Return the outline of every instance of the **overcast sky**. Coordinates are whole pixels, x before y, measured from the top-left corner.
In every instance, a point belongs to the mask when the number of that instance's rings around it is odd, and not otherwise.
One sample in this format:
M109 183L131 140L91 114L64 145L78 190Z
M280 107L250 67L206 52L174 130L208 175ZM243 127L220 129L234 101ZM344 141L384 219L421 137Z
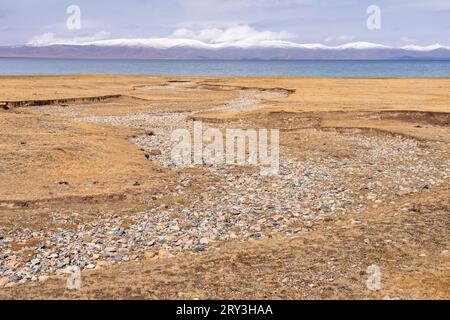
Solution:
M0 0L0 45L15 45L26 44L33 40L46 38L69 39L73 38L89 40L124 38L159 38L172 37L193 38L208 42L217 42L220 37L235 37L260 36L302 43L324 43L330 45L359 41L365 41L397 46L408 44L427 45L437 43L450 46L450 0L259 0L125 0L121 1L101 0L75 0L71 1L59 0ZM78 5L81 10L82 26L80 30L68 30L66 24L68 17L66 10L69 5ZM369 30L366 25L368 15L366 11L369 5L378 5L381 10L381 30Z

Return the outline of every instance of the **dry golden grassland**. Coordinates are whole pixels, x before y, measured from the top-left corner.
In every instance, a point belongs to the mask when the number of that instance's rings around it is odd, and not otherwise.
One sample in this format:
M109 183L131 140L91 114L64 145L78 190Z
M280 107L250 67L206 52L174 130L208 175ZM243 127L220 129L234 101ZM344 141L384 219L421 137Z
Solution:
M99 265L95 270L82 271L83 285L80 291L67 291L64 276L52 276L45 282L31 281L0 288L1 299L110 299L245 299L249 298L320 299L378 299L384 297L450 299L450 257L449 253L450 185L447 174L450 158L450 79L368 79L157 77L92 75L90 76L0 77L0 235L5 239L12 230L30 229L31 234L61 229L74 230L84 221L94 221L105 212L125 216L124 229L134 214L163 206L175 208L174 219L184 220L182 208L198 201L211 201L204 195L210 186L225 188L221 179L204 168L184 169L168 168L146 158L147 152L132 142L134 138L150 134L145 121L139 126L83 121L90 117L125 117L136 114L143 115L190 113L192 118L219 125L242 123L247 127L280 129L281 155L303 161L320 161L324 159L370 167L382 173L378 183L388 186L384 191L387 201L372 202L361 182L366 178L364 171L339 175L334 182L336 189L349 190L365 209L361 212L343 210L335 215L320 215L317 221L288 221L297 232L288 235L270 231L260 239L237 239L233 241L215 241L203 252L180 250L172 255L158 251L140 256L132 261ZM395 147L403 148L398 157L377 169L377 163L362 163L360 156L370 148L359 141L380 141L395 157ZM26 242L14 241L1 247L0 259L7 249L18 256L17 268L24 267L27 261L19 256L29 254L40 240L31 235ZM418 174L443 183L422 182L420 186L401 193L393 189L396 175L401 178L416 169ZM382 290L374 292L366 288L367 266L376 263L384 273ZM255 93L263 94L257 108L226 109L230 102ZM191 182L182 194L176 192L183 175L189 175ZM417 163L424 156L441 172L424 172L427 163ZM418 147L410 152L396 143L408 143ZM63 224L51 218L56 214L69 217ZM248 168L234 168L238 175L246 176ZM265 92L280 92L284 94L264 97ZM73 212L77 212L77 221L69 220ZM311 194L326 192L318 189L310 190Z

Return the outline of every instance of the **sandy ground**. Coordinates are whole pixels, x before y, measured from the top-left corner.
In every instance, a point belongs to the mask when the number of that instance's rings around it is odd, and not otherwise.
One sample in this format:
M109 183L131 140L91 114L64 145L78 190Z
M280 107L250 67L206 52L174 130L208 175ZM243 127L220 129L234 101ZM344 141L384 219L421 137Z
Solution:
M190 78L104 76L67 76L63 77L0 77L0 259L0 298L130 299L215 299L219 298L350 299L410 298L450 299L449 215L450 211L450 132L450 79ZM281 152L287 179L262 181L247 167L177 169L165 165L167 131L193 119L202 120L212 126L225 127L280 128ZM155 239L159 247L138 242L124 247L126 259L104 254L107 245L121 243L122 239L108 238L94 259L91 251L58 252L62 260L46 258L54 250L61 250L64 240L58 238L62 231L73 230L69 243L76 249L95 243L95 238L119 224L130 239L145 222L149 229L148 240ZM80 291L67 291L64 276L55 275L57 269L81 263L94 266L82 272L83 284ZM377 292L366 287L369 265L380 266L382 286ZM85 228L101 228L97 233L85 234ZM246 211L250 207L259 210L256 218ZM191 217L195 212L200 214L194 225ZM162 231L151 227L166 223ZM31 262L38 256L40 269ZM252 187L261 198L252 198Z

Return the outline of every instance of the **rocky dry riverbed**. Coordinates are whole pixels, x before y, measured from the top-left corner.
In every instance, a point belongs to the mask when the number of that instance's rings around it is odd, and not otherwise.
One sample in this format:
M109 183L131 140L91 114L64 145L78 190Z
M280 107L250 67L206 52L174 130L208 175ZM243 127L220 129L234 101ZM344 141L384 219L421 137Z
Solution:
M148 160L178 172L178 185L169 197L163 192L149 196L149 200L159 203L153 209L131 214L104 212L91 219L86 219L80 213L52 212L51 223L59 227L55 230L14 228L0 234L0 287L11 287L31 281L46 281L49 277L64 273L69 266L78 266L81 270L97 269L113 264L120 264L130 261L167 258L185 251L200 253L224 242L235 242L312 232L321 227L322 222L351 213L363 212L387 203L395 204L396 200L405 195L425 192L434 187L448 183L450 174L449 157L445 143L437 141L423 141L400 135L383 134L361 130L325 131L313 126L314 121L287 135L302 137L306 141L326 141L329 146L346 144L350 155L344 157L326 156L318 149L298 154L290 149L290 140L282 146L279 175L271 177L262 176L258 167L241 167L222 165L197 166L181 169L174 166L170 158L171 146L170 135L173 130L183 128L192 129L195 112L175 113L138 113L116 116L85 116L67 108L43 107L35 108L37 112L49 113L83 122L145 130L147 134L133 137L132 142L146 153ZM279 92L246 91L225 105L205 110L211 112L237 112L257 109L261 100L279 97ZM216 127L222 130L229 128L252 128L256 123L251 119L204 124L205 128ZM200 188L196 183L199 176L209 181ZM350 224L359 224L359 220L352 220Z

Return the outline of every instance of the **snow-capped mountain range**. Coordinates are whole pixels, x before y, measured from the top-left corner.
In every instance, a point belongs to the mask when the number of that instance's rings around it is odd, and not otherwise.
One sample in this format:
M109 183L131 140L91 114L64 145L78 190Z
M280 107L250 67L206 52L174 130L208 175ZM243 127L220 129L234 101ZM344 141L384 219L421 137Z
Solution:
M206 42L196 39L170 38L151 38L147 39L119 39L86 41L66 40L44 41L37 39L24 46L8 47L0 47L0 57L38 57L61 58L86 58L151 59L376 59L450 59L450 47L438 44L425 46L411 45L396 47L367 42L355 42L334 46L317 43L303 44L282 40L240 40L214 43Z
M368 42L353 42L335 46L330 46L318 43L302 44L289 41L279 40L265 40L257 39L253 40L247 39L243 39L213 43L209 43L194 39L172 38L137 38L135 39L120 39L104 40L88 41L66 40L56 40L52 42L48 42L38 39L30 41L29 45L39 47L53 45L69 45L92 46L112 46L135 47L145 47L161 49L169 49L175 47L187 47L201 49L249 48L289 48L312 49L334 50L357 49L363 50L366 49L396 49L394 47ZM445 46L437 44L426 46L408 45L398 48L413 51L431 51L439 49L445 49L450 50L450 46Z

